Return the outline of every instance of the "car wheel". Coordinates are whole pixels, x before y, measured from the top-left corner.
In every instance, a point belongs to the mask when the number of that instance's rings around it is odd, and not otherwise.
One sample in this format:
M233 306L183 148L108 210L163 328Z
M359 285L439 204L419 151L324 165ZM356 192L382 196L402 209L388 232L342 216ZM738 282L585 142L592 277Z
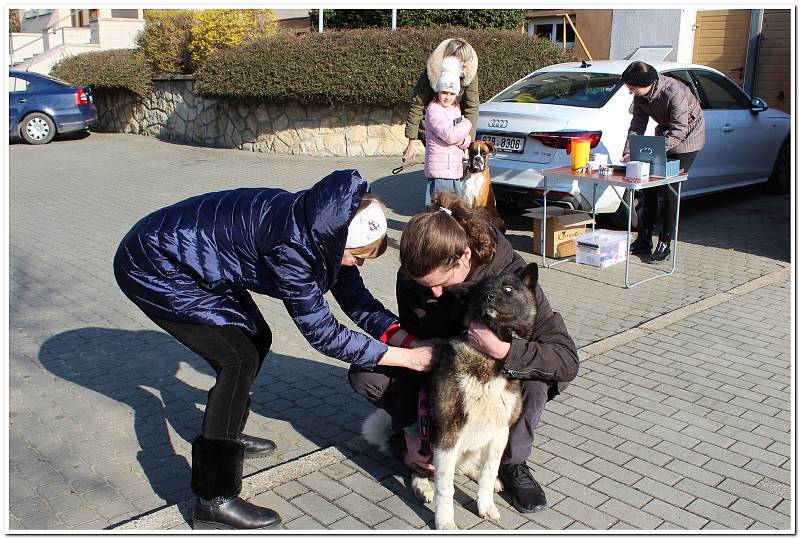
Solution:
M25 141L31 144L45 144L50 142L56 134L56 128L52 119L44 113L35 112L30 114L23 119L20 130L20 134Z
M789 144L787 139L782 145L777 157L771 174L767 184L768 192L775 194L786 194L790 192L790 161Z

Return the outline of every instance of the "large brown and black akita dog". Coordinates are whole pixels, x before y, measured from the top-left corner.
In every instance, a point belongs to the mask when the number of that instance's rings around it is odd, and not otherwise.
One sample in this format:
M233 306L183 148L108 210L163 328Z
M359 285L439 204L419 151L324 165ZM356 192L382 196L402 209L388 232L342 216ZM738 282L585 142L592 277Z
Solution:
M478 481L477 502L479 516L496 522L501 518L494 501L494 493L500 485L497 476L501 457L507 442L510 427L519 417L521 410L521 381L505 376L502 363L474 349L465 336L451 339L430 372L428 384L428 398L431 418L434 473L434 489L430 488L428 476L412 465L412 487L417 497L426 503L435 500L435 520L437 529L456 529L453 504L455 469ZM463 297L467 304L465 328L473 321L481 322L490 329L503 341L510 342L515 337L527 340L532 337L536 315L535 290L538 279L538 266L533 262L513 274L487 278L477 283L451 286L447 292ZM368 441L388 452L391 433L390 418L384 410L378 410L365 421L362 431ZM405 454L406 465L411 462Z

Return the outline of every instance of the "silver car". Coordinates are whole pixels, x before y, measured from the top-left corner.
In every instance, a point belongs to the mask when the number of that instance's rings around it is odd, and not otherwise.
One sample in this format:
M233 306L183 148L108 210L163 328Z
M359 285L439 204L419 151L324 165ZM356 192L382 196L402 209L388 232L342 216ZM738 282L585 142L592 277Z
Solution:
M534 72L505 89L481 105L477 129L479 138L493 140L498 154L490 161L493 187L499 201L523 205L539 204L542 199L542 169L568 165L572 160L565 150L570 137L587 136L592 138L592 152L607 154L610 162L620 163L631 118L632 97L621 81L621 74L631 61L625 60L566 63L549 66ZM706 143L697 156L681 196L688 197L751 184L766 182L772 192L789 193L790 163L790 117L784 112L770 108L763 99L748 96L741 88L719 71L700 65L660 62L652 62L659 73L678 79L688 85L699 99L705 115ZM548 180L548 204L584 210L591 210L592 187L590 183ZM597 189L597 213L610 213L617 224L624 224L628 215L620 202L621 188ZM646 134L652 134L656 124L651 119Z

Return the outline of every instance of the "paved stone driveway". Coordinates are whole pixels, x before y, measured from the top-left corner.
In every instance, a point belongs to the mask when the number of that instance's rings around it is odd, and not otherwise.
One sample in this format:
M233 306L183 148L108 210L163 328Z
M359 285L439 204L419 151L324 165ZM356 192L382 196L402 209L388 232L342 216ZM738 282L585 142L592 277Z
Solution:
M154 209L195 194L236 187L269 185L298 191L335 169L356 167L388 205L393 249L363 268L364 280L377 297L394 309L394 277L398 264L396 245L405 222L422 207L423 177L419 171L391 177L395 159L288 157L176 145L141 136L94 134L84 140L61 140L41 148L15 143L10 147L9 494L11 529L188 529L185 500L189 499L190 443L201 423L204 393L213 383L210 368L159 330L118 292L110 266L117 242L137 219ZM683 203L678 274L628 290L621 288L621 265L601 270L568 263L540 272L542 285L555 309L561 312L581 351L582 371L565 395L550 403L539 427L530 463L547 492L550 510L522 516L500 500L504 529L789 529L791 525L791 410L789 197L768 197L753 188ZM247 466L244 495L279 509L289 529L428 529L432 510L411 500L401 468L357 439L361 421L372 411L347 385L345 364L318 354L307 344L276 300L257 297L276 339L257 382L248 433L275 438L279 449L274 459ZM498 529L475 516L475 484L462 479L457 491L457 521L463 528ZM530 221L509 215L509 238L525 258L532 261ZM632 276L650 275L655 270L636 263Z

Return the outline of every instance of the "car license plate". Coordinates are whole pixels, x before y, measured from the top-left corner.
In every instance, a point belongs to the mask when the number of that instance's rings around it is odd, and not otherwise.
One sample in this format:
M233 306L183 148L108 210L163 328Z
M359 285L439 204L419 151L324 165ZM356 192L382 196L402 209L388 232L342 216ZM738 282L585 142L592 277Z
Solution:
M480 140L484 140L493 143L497 151L503 152L522 153L524 149L525 139L520 137L513 137L494 135L480 134L476 137Z

